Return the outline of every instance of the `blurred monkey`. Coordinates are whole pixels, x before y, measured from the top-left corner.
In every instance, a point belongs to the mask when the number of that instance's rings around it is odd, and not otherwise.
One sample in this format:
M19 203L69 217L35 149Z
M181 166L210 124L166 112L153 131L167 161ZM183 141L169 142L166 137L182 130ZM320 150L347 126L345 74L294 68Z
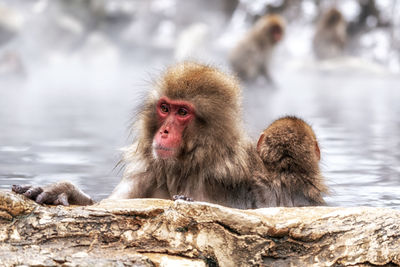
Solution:
M323 14L318 22L316 31L313 40L313 49L315 54L318 59L327 59L337 57L343 55L347 40L347 24L341 12L335 8L330 8L327 12Z
M242 40L239 41L230 54L229 59L234 72L243 80L248 81L255 80L259 75L263 75L269 82L273 82L270 74L269 67L273 50L273 49L281 40L284 34L285 24L283 18L278 15L267 15L260 18Z

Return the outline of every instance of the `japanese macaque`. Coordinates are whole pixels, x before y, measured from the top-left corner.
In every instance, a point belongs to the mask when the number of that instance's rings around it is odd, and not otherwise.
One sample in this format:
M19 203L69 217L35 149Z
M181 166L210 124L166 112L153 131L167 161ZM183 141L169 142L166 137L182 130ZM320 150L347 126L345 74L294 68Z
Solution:
M318 23L317 28L313 40L313 47L315 55L319 59L327 59L337 57L343 55L347 40L347 24L343 16L340 11L335 8L332 8L322 15Z
M267 15L262 17L256 22L254 26L238 44L234 48L231 52L229 58L233 70L242 80L251 81L262 75L270 82L272 82L272 78L270 74L269 67L273 50L273 49L281 40L284 34L285 23L282 17L278 15Z
M245 134L243 130L240 111L240 88L236 79L208 66L187 62L168 68L144 103L136 123L133 127L137 132L136 140L126 151L123 158L126 167L122 180L109 197L111 199L148 198L178 199L204 201L241 209L275 206L314 205L323 203L320 194L326 191L324 187L316 187L314 191L305 186L298 189L309 191L299 192L293 190L299 183L308 184L316 176L308 165L304 167L314 176L310 177L300 176L291 182L272 175L273 171L267 171L263 161L270 159L263 157L266 139L262 136L259 143L260 155L255 144ZM92 201L84 193L68 182L63 182L45 188L35 197L30 197L40 203L57 204L72 204L72 198L75 204L87 205ZM286 142L289 147L303 140L294 135L288 135ZM293 160L294 164L303 163L302 158L309 157L307 149L298 151L299 162ZM310 201L286 201L286 199L296 199L302 194L309 196L311 192ZM282 131L286 133L288 127L284 123ZM276 139L285 142L280 135ZM276 146L271 149L282 149ZM310 142L307 138L303 142ZM286 185L291 190L286 190Z
M267 173L267 177L276 183L280 183L278 197L278 205L283 206L325 205L325 203L320 193L327 193L328 191L325 185L319 168L320 152L319 146L314 132L308 124L299 118L287 116L275 121L262 133L257 145L257 149L264 163Z

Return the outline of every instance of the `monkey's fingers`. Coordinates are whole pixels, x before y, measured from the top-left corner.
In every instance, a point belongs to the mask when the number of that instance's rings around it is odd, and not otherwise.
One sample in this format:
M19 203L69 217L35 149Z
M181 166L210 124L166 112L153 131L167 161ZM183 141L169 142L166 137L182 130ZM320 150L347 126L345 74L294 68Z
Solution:
M12 185L12 191L18 194L22 194L24 193L32 187L31 185Z
M43 192L43 189L40 187L32 187L26 191L23 195L31 199L35 200L38 195Z
M69 206L68 195L65 193L61 193L63 194L58 195L57 199L52 203L55 205L60 205Z
M173 198L175 200L182 200L186 201L193 202L193 199L189 197L187 197L183 195L174 195Z

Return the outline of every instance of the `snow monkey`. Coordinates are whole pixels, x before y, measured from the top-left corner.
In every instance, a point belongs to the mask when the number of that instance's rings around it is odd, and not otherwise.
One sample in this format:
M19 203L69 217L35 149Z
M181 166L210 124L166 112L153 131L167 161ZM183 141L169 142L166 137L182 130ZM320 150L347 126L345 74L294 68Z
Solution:
M313 40L313 45L314 53L318 59L327 59L337 57L343 55L347 41L347 24L341 12L335 8L331 8L325 13L322 16L318 23L316 31Z
M308 124L299 118L288 116L275 121L262 133L257 145L257 149L265 165L267 176L270 180L280 184L278 196L278 204L282 206L294 206L321 205L325 204L323 199L321 193L329 193L325 185L319 168L320 154L319 145L314 132Z
M274 47L280 42L284 34L285 23L282 17L278 15L265 15L258 20L250 31L245 36L242 40L241 39L231 52L229 58L233 70L243 81L250 81L254 80L259 76L264 76L269 82L273 82L270 74L269 65Z

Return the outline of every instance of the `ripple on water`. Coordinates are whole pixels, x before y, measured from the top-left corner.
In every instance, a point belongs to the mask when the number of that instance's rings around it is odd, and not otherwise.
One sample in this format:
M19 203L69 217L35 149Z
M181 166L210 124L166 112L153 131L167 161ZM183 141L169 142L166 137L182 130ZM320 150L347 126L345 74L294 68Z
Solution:
M0 152L25 152L29 150L31 148L28 146L0 146Z
M55 140L43 141L38 143L39 146L50 147L62 147L73 148L71 147L81 148L88 147L93 145L92 142L86 141L88 140L72 139L58 139L60 140Z
M86 156L81 153L56 153L58 152L48 153L41 152L37 154L37 158L36 161L40 163L49 164L71 165L90 165L91 163L90 156L88 155Z

